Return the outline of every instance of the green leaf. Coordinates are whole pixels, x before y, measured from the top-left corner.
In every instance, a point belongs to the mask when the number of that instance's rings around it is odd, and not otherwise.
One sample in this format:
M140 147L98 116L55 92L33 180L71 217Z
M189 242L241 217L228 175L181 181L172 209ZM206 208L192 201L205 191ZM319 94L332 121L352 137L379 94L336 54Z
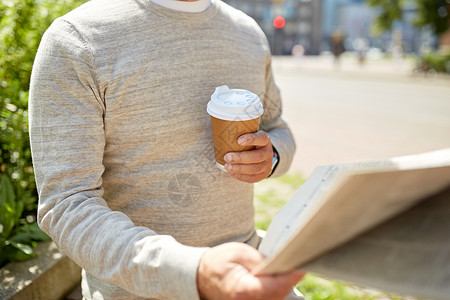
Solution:
M24 261L37 256L35 252L33 250L32 252L28 254L16 247L11 244L9 244L5 247L4 247L0 253L0 267L9 261Z
M14 207L15 201L15 195L14 190L12 184L10 180L6 174L3 174L0 179L0 204L9 204L10 207Z
M24 206L23 202L17 200L14 212L14 217L15 223L18 223L20 218L22 215Z
M20 243L11 240L9 241L12 246L18 249L28 255L32 255L34 253L32 247L29 245L24 244Z
M15 210L16 205L15 200L15 196L12 184L7 175L3 174L0 179L0 223L1 227L0 233L3 237L8 238L12 230L18 221L16 217Z
M48 235L43 232L38 226L36 222L35 222L31 224L18 227L14 232L12 237L10 238L10 242L11 241L28 244L32 242L33 241L50 241L51 239Z

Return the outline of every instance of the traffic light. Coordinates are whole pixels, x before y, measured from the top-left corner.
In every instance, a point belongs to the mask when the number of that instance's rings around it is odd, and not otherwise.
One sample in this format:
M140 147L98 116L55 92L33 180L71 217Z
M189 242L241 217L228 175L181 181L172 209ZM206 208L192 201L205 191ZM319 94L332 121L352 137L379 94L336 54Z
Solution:
M273 21L273 25L276 29L280 29L284 28L284 27L286 23L285 18L281 16L276 16Z

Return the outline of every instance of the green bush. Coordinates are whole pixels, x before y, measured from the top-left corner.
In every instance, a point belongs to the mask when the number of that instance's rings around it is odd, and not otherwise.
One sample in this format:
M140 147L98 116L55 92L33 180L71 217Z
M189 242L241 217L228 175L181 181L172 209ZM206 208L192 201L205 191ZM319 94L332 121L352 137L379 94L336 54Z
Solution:
M420 56L417 65L418 70L426 73L432 71L439 73L445 73L450 74L450 52L446 53L435 52L431 52Z
M28 205L32 204L35 200L33 197L20 199L16 197L13 185L7 175L3 174L0 179L0 266L10 261L20 261L28 259L35 256L32 247L35 247L37 241L42 241L49 240L49 237L39 229L33 215L28 215L23 219L24 208Z
M34 256L32 248L37 241L49 239L46 235L40 231L35 222L35 216L37 204L37 196L32 165L28 131L28 96L31 71L35 55L42 35L54 19L81 4L86 0L51 1L47 0L9 0L0 2L0 106L1 110L0 119L0 266L12 260L23 260Z

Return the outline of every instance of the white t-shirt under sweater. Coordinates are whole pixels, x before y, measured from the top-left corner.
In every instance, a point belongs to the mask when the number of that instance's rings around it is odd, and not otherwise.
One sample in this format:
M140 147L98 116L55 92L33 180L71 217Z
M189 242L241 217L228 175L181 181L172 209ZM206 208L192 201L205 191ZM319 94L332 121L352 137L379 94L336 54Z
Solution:
M185 12L201 12L207 9L211 4L211 0L200 0L192 1L172 0L148 0L159 5L173 10Z
M235 179L215 166L209 116L206 112L206 105L216 86L247 89L261 96L265 108L260 127L267 132L280 155L280 160L274 176L284 173L289 167L295 148L292 136L281 116L280 96L272 76L269 46L263 32L251 18L220 1L213 0L211 6L202 12L190 13L171 10L146 0L93 0L56 20L44 35L35 60L32 74L29 104L31 145L39 196L38 223L51 236L59 248L83 268L83 296L88 299L198 299L196 275L199 259L207 247L231 241L248 242L254 235L253 185Z

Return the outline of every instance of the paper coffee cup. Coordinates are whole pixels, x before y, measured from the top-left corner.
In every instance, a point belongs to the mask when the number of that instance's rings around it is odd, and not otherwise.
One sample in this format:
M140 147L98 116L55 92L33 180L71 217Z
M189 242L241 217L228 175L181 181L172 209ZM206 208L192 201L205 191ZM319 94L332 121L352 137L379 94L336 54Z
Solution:
M255 146L240 146L236 141L242 134L256 132L258 129L260 116L263 114L263 106L258 96L250 91L239 89L230 89L225 85L216 88L207 106L207 111L210 116L216 164L221 170L224 170L224 155L229 152L239 152L253 149Z

